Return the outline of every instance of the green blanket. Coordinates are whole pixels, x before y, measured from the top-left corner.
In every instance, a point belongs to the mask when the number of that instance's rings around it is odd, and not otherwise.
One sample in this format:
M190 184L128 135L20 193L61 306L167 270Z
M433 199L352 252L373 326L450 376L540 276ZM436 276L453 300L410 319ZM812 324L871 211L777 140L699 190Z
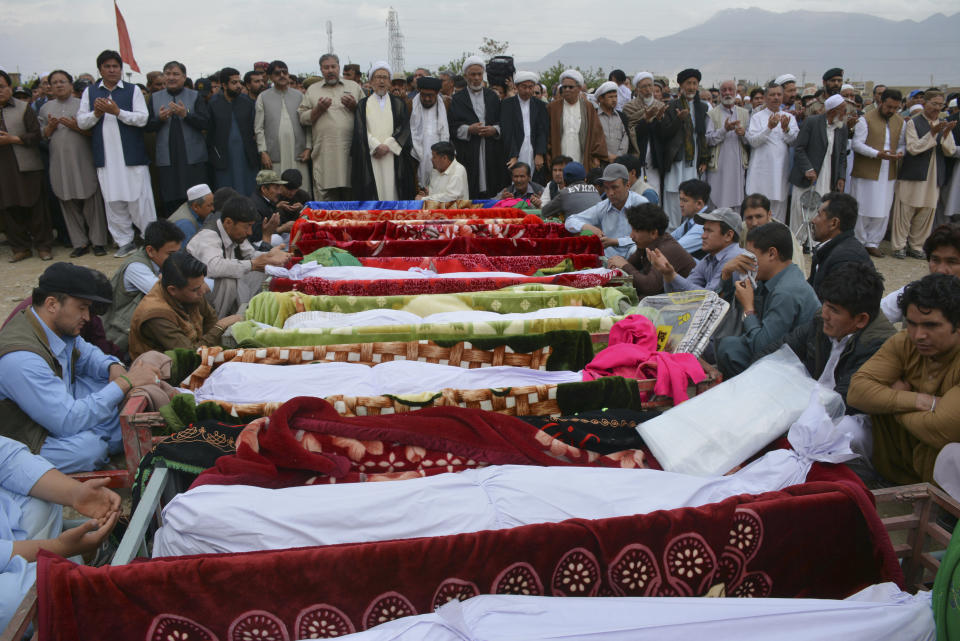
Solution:
M313 252L303 257L302 263L316 262L320 265L325 266L361 266L361 262L347 251L337 247L329 246L319 248Z
M212 401L207 401L197 405L193 393L178 394L166 405L160 408L159 412L166 422L166 428L163 434L173 434L198 421L211 419L230 424L244 424L248 421L230 415L219 405Z
M421 316L451 311L481 310L502 313L530 312L549 307L568 306L588 306L602 309L609 308L620 314L639 301L633 287L598 287L581 289L545 284L527 284L508 287L500 290L443 294L383 296L317 296L288 292L262 292L252 299L246 311L246 319L261 322L280 328L289 317L298 312L295 300L299 300L307 311L319 311L350 313L376 309L389 309L404 310Z
M558 384L557 390L557 400L562 415L566 416L586 411L616 408L642 410L640 394L636 380L614 376L600 378L593 381Z
M950 542L936 575L932 593L932 605L937 633L937 641L946 641L960 638L960 528L955 528Z
M558 330L545 333L483 339L479 338L472 338L468 340L475 349L489 350L504 345L518 353L528 353L548 346L552 348L545 368L549 371L581 371L593 357L592 343L589 332L576 330ZM455 340L437 340L436 343L444 347L451 347L461 341Z

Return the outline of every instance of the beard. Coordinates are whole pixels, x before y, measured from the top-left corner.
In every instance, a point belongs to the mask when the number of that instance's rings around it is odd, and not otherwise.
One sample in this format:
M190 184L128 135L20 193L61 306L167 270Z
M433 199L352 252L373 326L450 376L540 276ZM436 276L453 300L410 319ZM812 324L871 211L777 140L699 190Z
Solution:
M240 95L241 91L235 91L227 87L224 91L231 99L235 98Z
M727 107L731 107L735 105L736 98L732 96L728 96L721 99L722 104Z
M648 97L642 97L643 104L648 107L653 104L653 103L655 99L653 95L652 95Z
M691 93L685 93L683 94L685 98L689 101L693 101L698 95L698 92L695 92Z

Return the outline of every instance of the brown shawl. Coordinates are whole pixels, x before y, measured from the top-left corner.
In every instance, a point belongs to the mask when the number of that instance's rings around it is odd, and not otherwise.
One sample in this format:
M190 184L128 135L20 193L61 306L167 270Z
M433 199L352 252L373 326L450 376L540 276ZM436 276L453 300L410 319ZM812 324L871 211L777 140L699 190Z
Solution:
M584 169L589 170L607 163L608 155L605 136L595 108L584 99L580 99L581 117L581 129L580 140ZM558 99L547 105L550 127L548 154L551 157L561 154L561 142L563 134L563 99Z

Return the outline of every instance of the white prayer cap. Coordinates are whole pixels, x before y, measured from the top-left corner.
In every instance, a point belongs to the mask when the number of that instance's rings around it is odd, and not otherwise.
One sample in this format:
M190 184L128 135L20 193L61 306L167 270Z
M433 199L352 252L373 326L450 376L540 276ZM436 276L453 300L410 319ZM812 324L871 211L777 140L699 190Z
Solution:
M539 76L537 73L529 71L519 71L514 74L514 84L519 84L523 82L530 82L539 83Z
M187 201L193 201L199 199L213 192L207 184L199 184L189 188L187 191Z
M392 78L393 74L388 62L382 60L374 63L370 69L368 77L372 77L373 74L378 70L382 69L387 71L389 76Z
M776 85L782 86L786 84L791 82L796 83L797 79L794 75L787 73L789 74L783 74L777 77L774 81Z
M854 90L855 90L855 86L848 84L843 84L841 87L841 92L849 89Z
M919 104L914 104L916 105L911 106L909 112L911 114L922 110L923 109L923 105Z
M559 81L562 82L566 78L574 80L580 87L584 87L584 78L582 74L575 69L566 69L560 76Z
M655 79L651 73L646 71L641 71L634 76L633 81L634 86L638 85L641 80L648 78L651 80Z
M947 106L947 108L954 108L958 107L958 102L956 98L950 100Z
M481 57L477 56L470 56L463 62L462 73L464 75L466 75L467 69L472 66L478 65L485 69L485 62Z
M603 83L596 89L595 94L597 97L601 97L607 93L612 92L618 91L618 86L615 82L607 81Z
M836 108L845 103L844 98L838 94L834 94L826 99L824 105L825 111L829 111Z

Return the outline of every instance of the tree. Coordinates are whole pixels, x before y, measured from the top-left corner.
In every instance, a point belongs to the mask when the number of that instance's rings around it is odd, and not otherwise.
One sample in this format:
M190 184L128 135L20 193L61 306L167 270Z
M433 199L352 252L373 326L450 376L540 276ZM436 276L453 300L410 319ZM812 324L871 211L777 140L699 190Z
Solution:
M484 36L482 38L483 42L479 48L480 53L490 58L499 55L506 55L509 47L509 42L505 41L501 42Z
M454 75L461 75L464 62L469 57L473 55L473 52L462 52L461 56L448 62L439 67L438 71L446 71Z
M559 83L560 75L566 70L572 68L559 61L540 74L542 83L548 87L548 91L552 91L555 85ZM592 67L585 70L575 65L573 68L580 72L584 77L585 86L584 89L591 87L596 88L603 82L607 80L607 75L602 68L593 69Z

